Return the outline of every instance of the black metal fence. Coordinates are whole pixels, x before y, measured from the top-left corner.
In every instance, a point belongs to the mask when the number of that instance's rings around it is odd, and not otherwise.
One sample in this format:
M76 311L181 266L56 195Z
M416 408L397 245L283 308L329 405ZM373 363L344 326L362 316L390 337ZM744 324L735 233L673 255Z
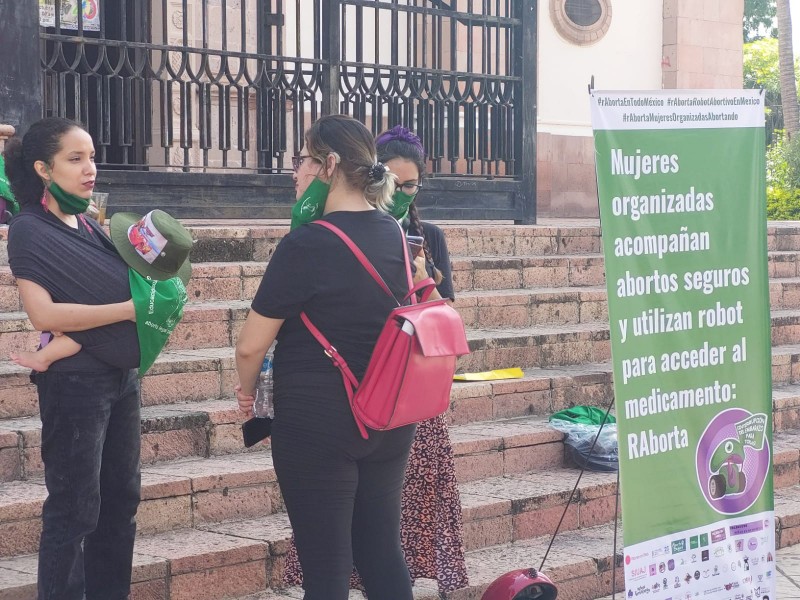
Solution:
M527 222L534 221L535 127L535 0L180 0L53 0L52 10L40 13L44 113L71 117L85 123L95 139L102 179L118 197L117 207L136 209L156 203L182 216L286 216L291 201L290 156L300 153L306 128L321 115L339 111L360 119L375 133L400 123L419 133L428 152L431 179L421 200L426 218L504 218Z

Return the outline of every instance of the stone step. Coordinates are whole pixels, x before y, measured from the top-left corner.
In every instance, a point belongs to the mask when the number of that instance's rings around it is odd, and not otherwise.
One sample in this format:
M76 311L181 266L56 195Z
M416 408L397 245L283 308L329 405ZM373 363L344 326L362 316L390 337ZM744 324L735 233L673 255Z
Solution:
M561 434L548 426L544 418L534 417L452 428L451 434L462 505L465 546L471 550L551 533L555 530L578 479L579 469L565 463ZM159 533L186 527L205 527L213 524L262 516L280 512L283 506L268 447L259 446L256 451L231 456L204 458L186 458L143 466L142 501L138 518L141 534ZM13 481L0 484L0 556L6 557L37 551L41 509L46 493L42 478L35 477L27 481ZM616 473L585 472L581 479L561 527L568 530L595 526L613 520L615 505ZM773 465L775 489L793 489L800 484L800 428L775 434ZM797 510L800 524L800 505L798 501Z
M268 582L277 580L277 558L272 555L269 542L199 529L188 528L160 534L138 536L134 550L131 600L187 600L201 598L205 600L219 600L235 598L267 589ZM0 561L0 600L35 600L37 563L36 555L24 555ZM279 538L286 535L282 530L268 537Z
M241 600L285 600L302 598L302 591L297 588L280 588L280 578L291 529L283 512L253 519L216 524L200 529L181 529L165 533L139 536L135 550L133 600L164 598L168 600L185 600L198 597L196 591L202 587L204 600L213 600L237 597ZM611 594L613 581L618 593L624 590L622 526L609 524L559 533L550 549L543 570L558 587L559 597L571 600L589 600ZM539 569L551 542L551 535L543 536L467 551L466 559L470 583L469 587L447 594L445 600L479 600L491 582L504 573L526 567ZM0 560L0 600L34 600L36 586L36 557L31 554ZM800 488L792 487L775 493L776 542L780 549L796 543L800 531L800 503L797 499ZM438 597L432 582L419 581L415 587L415 600L433 600ZM350 598L362 597L357 591Z
M583 363L540 368L527 366L524 379L489 382L454 383L450 420L456 424L494 418L551 413L571 405L600 403L613 394L609 360L587 360ZM142 381L142 399L145 406L168 405L231 397L236 378L232 347L189 351L164 352ZM3 419L38 415L35 387L29 382L28 371L7 361L0 361L0 430L3 430ZM772 350L772 375L774 385L779 386L800 381L800 344L775 345ZM519 361L510 359L495 366L501 368L520 365ZM461 372L482 371L462 362Z
M144 535L269 514L282 510L283 506L269 452L263 449L254 453L229 457L183 459L142 467L142 500L137 517L138 531ZM37 551L42 504L47 495L43 479L39 477L28 481L8 482L0 485L0 549L0 556L12 556Z
M473 291L499 291L544 288L568 288L572 291L582 291L581 288L595 288L605 290L603 259L599 256L554 256L550 257L521 257L498 259L474 257L456 257L452 258L454 287L459 299ZM252 300L266 268L266 262L207 262L194 264L192 277L187 290L191 302ZM797 290L800 285L798 266L800 262L800 252L769 254L770 295L774 309L798 307ZM0 311L20 311L21 307L18 292L9 268L0 266Z
M143 460L148 463L188 456L220 455L241 452L240 425L242 418L233 401L231 392L235 376L231 349L221 349L215 357L198 350L193 357L180 353L166 353L143 381ZM579 404L606 407L613 397L613 379L609 362L544 369L527 369L522 379L481 382L454 382L448 419L453 427L485 421L549 414ZM6 362L0 380L4 385L0 396L0 471L0 481L17 479L39 472L40 425L34 387L28 381L26 371ZM799 345L773 347L773 406L774 430L779 431L800 426L800 386L792 384L798 380Z
M190 303L221 301L252 300L264 273L267 263L263 262L241 261L243 262L212 262L196 263L192 265L192 277L187 288ZM8 266L0 266L0 311L21 311L22 306L15 281Z
M198 598L198 590L202 589L202 600L219 600L239 597L243 600L277 600L302 598L302 591L297 588L281 589L280 581L290 530L285 518L275 515L237 523L223 524L202 530L186 529L138 538L135 549L132 600L164 599L169 600L186 600ZM587 600L610 592L611 568L613 561L613 531L610 525L566 533L558 538L544 571L559 586L559 597L575 600ZM540 538L466 553L470 587L447 594L447 600L479 600L489 583L501 574L524 565L538 567L550 538ZM36 587L36 556L26 555L0 561L0 600L34 600ZM415 586L415 600L433 600L439 597L431 581L419 581ZM622 569L617 568L618 590L623 589ZM350 598L364 597L355 591Z
M456 304L466 324L473 354L460 360L463 368L475 370L466 364L485 364L503 354L525 354L519 367L546 366L602 360L609 353L606 295L602 289L591 288L577 291L573 288L553 289L539 289L498 292L472 292L459 297ZM183 317L170 338L165 350L191 350L221 348L234 345L249 310L249 300L192 303L186 309ZM15 351L36 349L40 336L23 312L0 312L0 356L8 356ZM800 308L772 308L772 344L800 343ZM800 304L800 285L794 290L787 289L788 283L776 287L776 304ZM583 347L585 358L572 357L576 342Z
M577 323L608 322L606 286L564 287L549 283L546 287L527 287L523 289L508 289L478 290L459 293L454 303L467 327L533 327L546 324L561 325ZM800 309L800 277L773 279L769 282L770 305L774 316L791 317L791 312ZM773 321L773 329L786 323L785 319L778 322Z
M610 359L609 327L605 321L559 325L548 324L531 327L484 327L467 330L471 354L459 359L458 367L465 371L482 371L513 366L524 368L537 367L542 368L587 363L603 362ZM793 310L771 310L771 342L773 346L800 343L800 312Z
M522 225L491 223L436 222L444 231L450 252L454 256L520 256L600 254L601 248L599 221L595 220L545 220L536 225ZM196 242L191 255L192 262L235 262L268 260L280 240L288 231L288 222L284 220L229 221L212 223L195 220L183 220ZM770 251L800 251L800 227L794 222L769 222L767 228L767 246ZM0 229L0 264L7 264L7 226Z
M222 347L233 345L244 322L250 302L241 301L218 301L188 304L185 309L183 318L170 337L166 350L189 350ZM39 333L35 330L24 312L0 312L0 356L7 356L12 352L18 350L32 350L39 346Z
M458 223L439 223L445 234L449 251L453 255L488 256L518 256L583 254L600 252L600 231L596 223L588 226L564 222L564 226L538 225L531 226L507 224L478 223L466 225ZM289 228L285 226L259 225L255 222L241 226L199 225L186 223L196 241L192 254L193 261L223 261L264 260L269 257L277 244Z
M581 255L481 257L455 255L451 257L455 292L462 292L474 290L496 290L551 286L556 287L606 287L603 258L600 254ZM800 251L768 251L768 277L778 280L800 277Z
M147 407L142 409L142 464L153 465L184 458L239 456L259 451L260 445L248 450L242 447L241 424L245 417L239 412L233 398L172 405ZM450 429L459 480L469 481L488 476L516 473L563 462L562 435L548 426L544 415L523 416L454 426ZM34 478L42 473L41 452L41 422L37 416L0 420L0 482Z
M444 230L451 255L490 256L515 256L601 253L599 220L593 219L541 219L537 225L517 225L510 223L433 221ZM208 222L184 220L196 240L193 260L199 262L207 260L245 260L241 257L249 252L270 255L270 250L288 230L288 222L277 220L268 221ZM778 221L767 223L767 245L769 250L787 251L800 250L800 226L795 222ZM232 251L238 252L237 257L226 259L225 254L230 255ZM265 260L258 258L252 258L247 260Z
M247 457L183 460L143 468L142 500L137 519L141 536L184 528L205 528L243 519L257 518L281 512L283 505L268 451L262 451ZM554 532L578 475L578 469L550 468L513 475L490 477L460 484L465 548L475 549ZM0 488L0 556L7 557L36 552L41 528L41 511L46 492L41 478L29 481L5 483ZM563 531L593 526L613 520L615 503L616 475L612 473L585 473L562 526Z
M600 253L600 231L596 222L587 226L565 222L560 226L538 225L523 225L484 223L468 224L439 223L445 233L451 255L486 256L527 256L550 255L594 254ZM268 261L278 243L289 230L288 222L262 221L205 224L184 220L195 241L190 257L193 263L210 262ZM0 229L0 263L7 264L7 226Z
M473 292L496 291L506 293L510 290L533 290L561 288L577 293L589 287L592 291L605 290L603 259L598 255L574 256L510 257L506 258L452 257L453 280L458 305ZM254 296L268 263L243 261L239 262L206 262L194 264L191 280L187 289L190 302L250 301ZM800 252L769 252L770 297L773 308L800 308L800 266ZM8 266L0 266L0 311L16 312L22 309L17 288Z

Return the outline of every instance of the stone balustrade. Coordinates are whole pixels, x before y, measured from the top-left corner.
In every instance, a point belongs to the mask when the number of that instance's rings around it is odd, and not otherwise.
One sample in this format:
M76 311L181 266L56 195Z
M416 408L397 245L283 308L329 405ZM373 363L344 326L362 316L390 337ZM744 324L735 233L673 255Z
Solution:
M15 132L15 128L13 126L6 124L0 124L0 151L4 150L6 140L13 136Z

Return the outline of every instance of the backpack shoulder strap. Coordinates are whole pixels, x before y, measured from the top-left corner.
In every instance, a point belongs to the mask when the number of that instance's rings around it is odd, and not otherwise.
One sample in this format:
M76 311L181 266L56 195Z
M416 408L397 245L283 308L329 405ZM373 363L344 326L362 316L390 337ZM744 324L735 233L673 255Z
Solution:
M386 293L398 301L390 289L381 276L357 245L338 227L327 221L321 220L313 221L313 223L324 227L338 236L347 246L367 271ZM410 270L406 244L403 243L404 258L409 289L413 288L413 281ZM415 303L416 298L412 294L412 303Z

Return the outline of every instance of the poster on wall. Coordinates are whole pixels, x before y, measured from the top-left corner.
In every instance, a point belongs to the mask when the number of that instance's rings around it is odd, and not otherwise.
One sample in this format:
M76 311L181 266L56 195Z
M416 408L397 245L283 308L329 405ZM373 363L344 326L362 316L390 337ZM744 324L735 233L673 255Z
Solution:
M59 4L61 29L78 30L78 9L80 4L83 15L83 31L100 31L100 17L99 0L60 0ZM41 27L56 27L56 0L39 0L39 19Z
M606 278L618 435L626 597L653 600L704 598L775 598L775 555L772 456L771 344L766 231L764 104L760 90L667 90L651 92L592 92L591 105Z

